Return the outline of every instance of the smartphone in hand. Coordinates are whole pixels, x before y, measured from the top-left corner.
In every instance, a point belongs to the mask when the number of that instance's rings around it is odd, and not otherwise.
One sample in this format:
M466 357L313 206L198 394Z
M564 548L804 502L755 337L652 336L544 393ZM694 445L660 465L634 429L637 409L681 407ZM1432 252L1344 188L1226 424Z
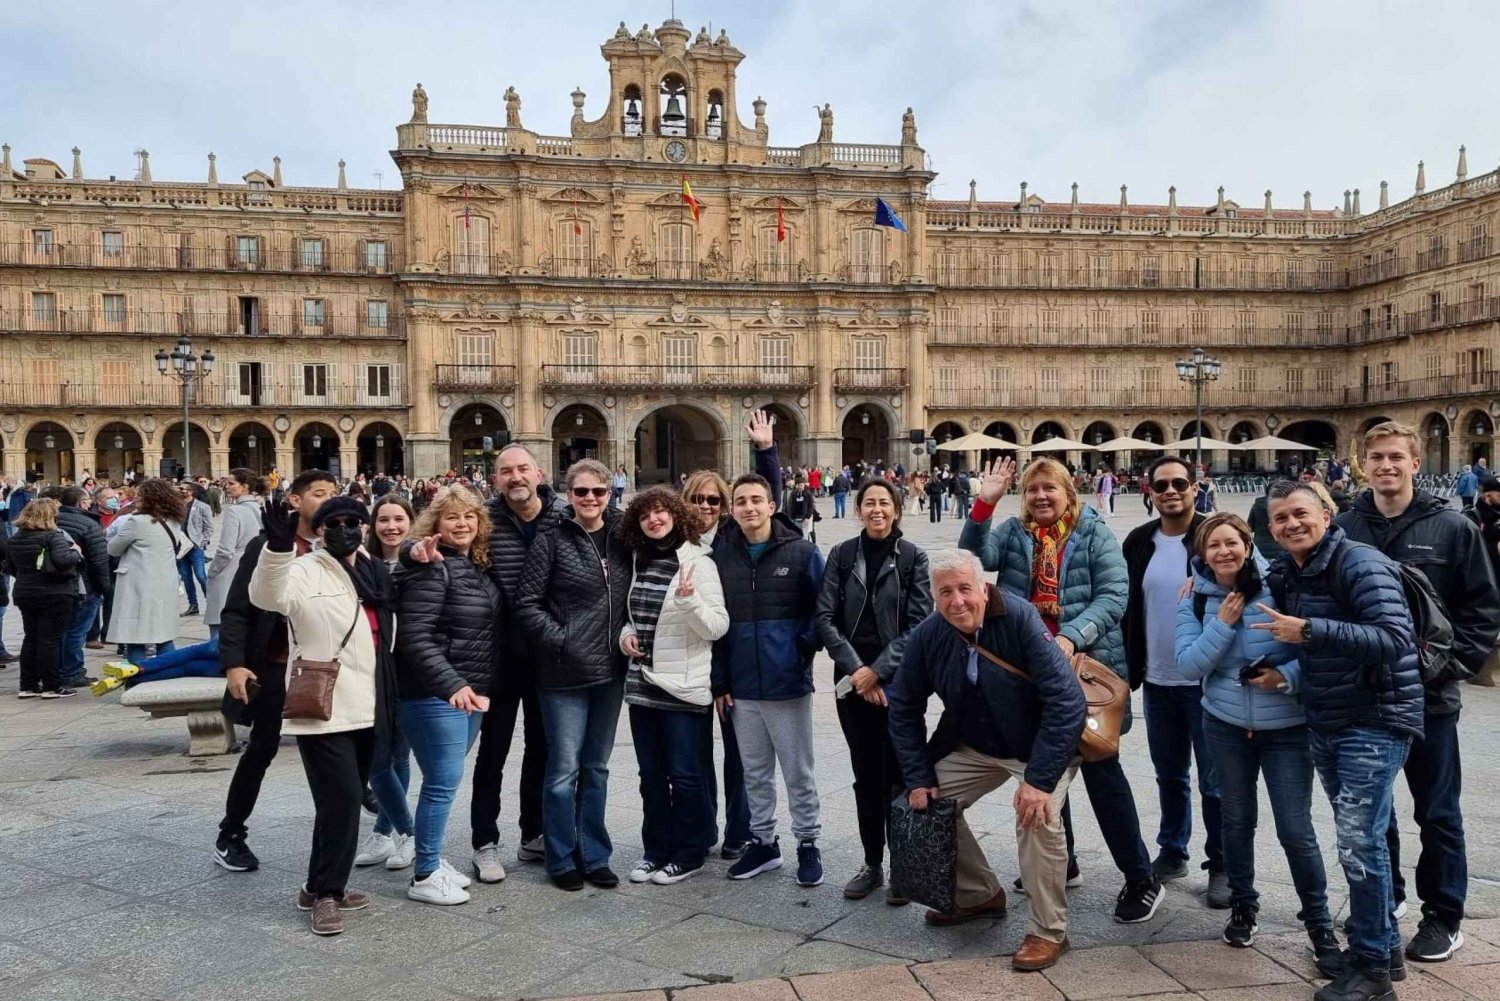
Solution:
M1264 672L1267 668L1266 657L1262 656L1241 668L1238 680L1241 685L1245 685Z
M836 699L842 699L854 691L854 685L852 679L852 675L844 675L837 683L834 690Z

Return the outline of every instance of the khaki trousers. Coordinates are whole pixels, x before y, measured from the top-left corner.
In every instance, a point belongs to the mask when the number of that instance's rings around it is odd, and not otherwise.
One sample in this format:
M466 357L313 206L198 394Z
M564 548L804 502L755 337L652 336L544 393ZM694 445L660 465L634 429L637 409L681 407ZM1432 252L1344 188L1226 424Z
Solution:
M1061 942L1066 936L1066 885L1067 851L1061 811L1068 787L1078 769L1075 759L1052 792L1050 821L1042 828L1028 829L1017 823L1016 832L1020 874L1029 905L1028 933L1053 942ZM1014 759L997 759L961 745L934 765L941 796L956 799L966 809L1013 777L1018 783L1024 780L1025 763ZM966 821L961 816L958 822L957 884L956 903L961 908L981 906L1003 889Z

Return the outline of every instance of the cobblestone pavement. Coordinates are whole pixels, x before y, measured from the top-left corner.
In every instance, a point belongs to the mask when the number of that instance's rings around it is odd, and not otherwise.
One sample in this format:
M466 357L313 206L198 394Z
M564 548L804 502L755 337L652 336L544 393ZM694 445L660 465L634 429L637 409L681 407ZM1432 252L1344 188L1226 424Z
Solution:
M568 894L549 887L538 865L514 863L504 884L476 887L472 902L450 909L405 900L406 874L357 870L351 885L375 893L375 905L349 917L346 935L317 940L293 905L310 839L311 804L295 749L288 740L270 771L249 835L264 864L256 874L226 874L209 858L233 757L189 759L183 720L153 721L107 697L48 702L15 700L18 670L0 671L0 998L401 999L559 997L639 990L646 1001L689 996L705 999L948 998L1098 999L1151 994L1163 1001L1199 996L1212 1001L1308 998L1311 969L1295 919L1296 899L1269 823L1263 823L1257 845L1262 935L1253 951L1233 951L1217 941L1226 914L1206 909L1202 871L1171 884L1162 912L1149 925L1117 926L1110 918L1119 884L1084 795L1073 801L1084 885L1069 893L1072 953L1044 976L1014 976L1004 961L1024 933L1024 900L1015 900L1010 918L942 930L926 927L919 908L890 909L879 898L846 902L839 889L860 861L847 754L834 712L829 663L818 666L815 724L827 884L799 889L788 869L739 884L724 878L725 863L713 860L705 874L674 887L641 885ZM1463 726L1471 884L1466 946L1451 963L1423 970L1399 989L1403 999L1495 998L1500 992L1500 780L1500 694L1469 687ZM628 724L622 719L614 756L609 816L620 872L638 859L641 811ZM1009 796L993 794L968 815L998 872L1007 883L1017 873ZM1137 731L1125 741L1124 759L1149 839L1159 817L1144 737ZM1329 868L1331 901L1341 915L1347 900L1333 854L1330 811L1319 793L1313 807ZM958 526L952 518L934 526L912 511L907 534L924 546L952 545ZM448 857L460 867L467 860L467 816L461 807L452 816ZM832 519L827 501L818 537L825 547L854 533L855 522ZM1397 792L1408 866L1415 860L1416 834L1404 785ZM1138 498L1126 495L1112 524L1121 535L1144 517ZM514 777L510 775L502 824L514 852ZM19 615L12 608L4 623L8 648L19 650ZM195 618L183 630L189 639L205 632ZM1249 498L1232 497L1226 506L1244 511Z

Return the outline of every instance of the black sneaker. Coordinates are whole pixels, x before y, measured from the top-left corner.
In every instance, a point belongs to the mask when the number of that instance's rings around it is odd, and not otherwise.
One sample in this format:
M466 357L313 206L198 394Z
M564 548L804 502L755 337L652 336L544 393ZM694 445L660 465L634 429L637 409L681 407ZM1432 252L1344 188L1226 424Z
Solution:
M1082 885L1082 878L1076 858L1069 860L1068 864L1065 884L1067 888L1074 888ZM1016 893L1024 894L1025 890L1021 880L1018 876L1013 883L1013 887Z
M40 689L22 689L17 692L17 699L31 699L41 697L43 693Z
M1374 973L1358 966L1351 966L1331 982L1314 993L1314 1001L1394 1001L1396 996L1389 976Z
M782 855L779 846L779 838L774 838L770 845L753 842L749 845L740 859L730 867L727 874L729 878L739 880L748 879L765 872L782 868Z
M1160 853L1152 863L1153 873L1157 879L1163 882L1185 877L1188 873L1187 863L1185 859L1170 858Z
M585 885L583 876L576 870L569 870L563 873L551 877L552 882L560 889L567 891L581 891Z
M1405 952L1406 957L1418 962L1441 962L1447 960L1464 945L1463 935L1458 929L1449 927L1446 923L1435 917L1425 915L1420 922L1418 929L1407 946Z
M730 861L736 861L743 857L752 842L733 842L725 841L721 848L720 855L723 860Z
M255 871L259 866L259 859L248 847L243 836L237 837L220 837L215 844L214 861L220 867L232 872L246 872Z
M1159 879L1153 876L1150 880L1144 881L1127 882L1117 897L1117 905L1114 912L1114 920L1118 923L1128 924L1145 922L1153 918L1164 898L1164 889Z
M1223 940L1229 945L1239 948L1247 948L1253 945L1258 926L1256 920L1256 912L1253 908L1243 905L1237 905L1232 908L1231 916L1223 932Z
M814 887L822 884L824 877L820 851L815 842L809 839L798 843L798 854L797 883L804 887Z
M870 893L884 884L884 879L882 866L876 865L863 864L857 871L853 878L845 885L843 892L844 898L856 900L863 899Z
M619 876L607 866L601 866L584 874L584 880L597 887L611 889L619 886Z
M196 616L200 614L198 607L192 606L182 613L180 617L187 617Z
M1407 969L1402 948L1398 946L1391 950L1388 967L1390 980L1394 982L1404 981L1407 976Z
M44 691L39 696L44 700L52 700L73 697L77 694L74 689L66 687L61 687L57 689Z
M1346 965L1338 939L1332 927L1316 927L1308 930L1309 948L1314 955L1316 964L1320 973L1330 978L1336 977L1344 971Z

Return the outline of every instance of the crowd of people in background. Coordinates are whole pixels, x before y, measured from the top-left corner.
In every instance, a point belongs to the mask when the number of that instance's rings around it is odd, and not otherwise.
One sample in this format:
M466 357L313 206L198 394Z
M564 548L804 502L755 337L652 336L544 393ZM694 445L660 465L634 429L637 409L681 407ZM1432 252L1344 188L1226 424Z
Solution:
M1459 756L1460 682L1486 668L1500 632L1500 478L1467 468L1457 482L1462 511L1416 487L1420 441L1409 427L1379 423L1362 440L1366 488L1354 494L1342 465L1271 483L1245 518L1216 510L1212 484L1186 459L1166 454L1137 474L1075 470L1052 458L994 461L975 473L939 464L783 468L765 413L748 423L754 470L730 482L712 469L632 492L628 469L580 459L552 486L531 450L515 443L496 453L490 477L471 469L425 480L306 471L289 480L235 468L226 477L62 485L6 481L0 612L12 604L22 618L20 673L19 697L52 700L186 674L224 675L226 711L250 732L228 788L213 860L231 872L256 870L249 829L261 783L284 735L294 736L315 806L307 873L295 899L316 934L335 935L371 898L348 884L358 867L411 868L410 899L452 907L506 876L501 850L502 778L518 720L523 721L516 860L541 863L558 890L618 886L606 794L618 720L627 712L641 784L643 854L625 869L628 881L669 886L701 874L715 845L737 881L782 868L777 785L787 796L799 886L823 884L821 801L814 767L813 654L829 652L839 723L850 755L862 862L842 887L846 898L909 902L887 885L891 800L904 795L914 811L947 797L966 807L1013 780L1020 876L1008 889L1027 898L1028 932L1012 964L1028 971L1054 965L1067 947L1067 889L1082 883L1070 799L1079 778L1118 875L1115 921L1152 921L1172 882L1188 875L1198 828L1208 906L1229 911L1223 941L1247 948L1259 931L1254 840L1262 781L1317 967L1331 979L1318 1001L1386 999L1408 960L1440 963L1461 948L1467 878ZM1074 673L1084 656L1143 692L1143 718L1123 717L1121 735L1143 728L1161 811L1152 854L1121 759L1078 757L1087 708ZM1005 915L1009 896L960 814L956 904L924 915L936 927ZM1351 910L1341 946L1311 811L1315 775L1332 806ZM1414 888L1422 921L1404 944L1396 921L1408 908L1392 789L1404 771L1422 836ZM472 855L457 867L442 854L456 797L476 743L469 817ZM900 532L909 511L959 518L956 548L926 552ZM1124 487L1139 487L1152 518L1119 540L1106 524ZM815 542L821 496L861 531L826 552ZM177 649L182 617L203 615L208 642ZM86 676L84 650L112 647L102 678ZM415 811L407 800L414 757L421 777ZM943 712L929 738L925 713L934 695ZM1015 488L1019 513L996 515ZM363 807L378 817L361 842ZM724 766L715 770L715 719Z

